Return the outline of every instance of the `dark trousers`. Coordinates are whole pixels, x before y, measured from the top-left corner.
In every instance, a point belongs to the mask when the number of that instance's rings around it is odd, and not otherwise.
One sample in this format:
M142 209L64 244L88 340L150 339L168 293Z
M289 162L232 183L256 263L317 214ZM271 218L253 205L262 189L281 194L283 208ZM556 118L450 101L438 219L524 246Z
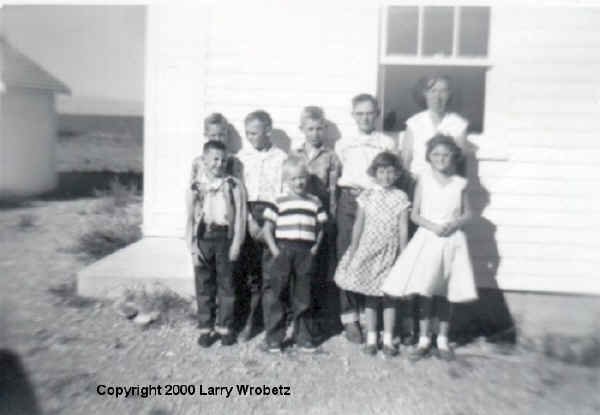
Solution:
M336 215L337 221L337 238L336 243L338 263L341 258L351 243L352 237L352 232L356 216L358 206L356 200L357 194L346 188L341 188L338 202ZM340 312L342 324L346 324L359 321L359 314L361 306L364 304L364 295L353 292L344 290L340 290Z
M263 317L260 309L262 296L263 272L265 262L270 258L270 253L263 242L255 240L247 233L240 255L241 262L240 271L240 281L242 282L239 307L243 310L241 312L245 317L246 325L250 325L250 327L260 327L263 323ZM249 212L262 228L264 222L264 218L263 214L267 204L259 202L249 202Z
M293 318L295 340L299 343L312 341L311 288L314 272L314 257L310 252L311 242L278 240L277 244L281 254L267 262L264 277L263 304L265 316L266 340L270 343L280 343L284 340L286 329L286 311L290 308Z
M315 325L314 329L319 329L322 335L336 332L339 328L339 291L333 279L335 271L336 262L336 240L335 225L332 223L327 223L324 228L324 234L317 254L315 257L315 271L313 279L312 294L312 314Z
M209 330L214 327L216 331L223 333L232 329L234 320L235 294L234 278L233 278L235 263L229 260L229 250L231 242L226 233L198 240L198 247L200 251L200 265L194 268L197 306L198 325L201 330Z

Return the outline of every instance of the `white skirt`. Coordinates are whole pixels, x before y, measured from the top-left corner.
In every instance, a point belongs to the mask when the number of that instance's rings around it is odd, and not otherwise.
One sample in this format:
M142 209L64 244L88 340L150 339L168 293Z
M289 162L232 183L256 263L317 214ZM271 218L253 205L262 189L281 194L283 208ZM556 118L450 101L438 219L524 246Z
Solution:
M417 231L405 249L396 261L381 287L382 291L391 296L402 297L417 294L429 297L436 295L447 297L450 302L469 302L478 298L472 267L470 260L466 238L463 232L459 230L447 237L440 237L421 226Z

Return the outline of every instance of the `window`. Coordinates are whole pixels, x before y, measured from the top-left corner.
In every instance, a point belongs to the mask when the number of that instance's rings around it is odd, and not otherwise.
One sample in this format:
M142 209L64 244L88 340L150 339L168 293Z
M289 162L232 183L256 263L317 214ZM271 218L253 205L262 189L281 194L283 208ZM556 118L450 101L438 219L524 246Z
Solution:
M392 6L384 7L382 35L383 45L381 59L383 63L389 63L429 61L430 64L444 64L451 60L453 64L474 65L487 65L490 11L488 7L477 6L469 7L434 6Z
M384 129L390 131L400 131L405 129L405 120L421 110L414 98L413 88L419 79L425 76L444 74L451 78L453 86L453 97L449 105L449 110L460 113L470 121L470 132L483 132L486 72L490 64L488 58L488 47L490 20L490 7L484 7L387 5L382 8L381 46L379 68L379 87L384 116Z

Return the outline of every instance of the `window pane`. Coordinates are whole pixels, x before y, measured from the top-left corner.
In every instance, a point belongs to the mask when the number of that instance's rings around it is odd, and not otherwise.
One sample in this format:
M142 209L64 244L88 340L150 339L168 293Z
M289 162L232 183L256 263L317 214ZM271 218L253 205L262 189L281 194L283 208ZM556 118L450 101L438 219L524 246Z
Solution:
M405 54L416 55L417 51L418 27L418 7L396 6L388 8L387 47L386 54Z
M423 44L422 51L423 55L445 55L452 56L453 32L453 7L424 7L424 14Z
M460 14L459 56L487 56L489 29L489 7L460 7Z

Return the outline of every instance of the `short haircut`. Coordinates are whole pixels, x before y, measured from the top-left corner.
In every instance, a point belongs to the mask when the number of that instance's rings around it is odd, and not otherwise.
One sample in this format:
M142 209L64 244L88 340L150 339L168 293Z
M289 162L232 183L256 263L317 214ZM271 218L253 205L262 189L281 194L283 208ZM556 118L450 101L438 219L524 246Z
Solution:
M388 151L384 151L376 155L372 162L367 170L367 174L372 177L375 177L377 169L384 167L394 167L398 174L402 171L402 164L399 158L394 154Z
M462 161L462 152L460 148L456 143L453 137L446 135L438 134L427 141L426 146L426 161L430 163L430 153L438 146L444 146L448 148L452 154L452 160L455 166Z
M271 117L267 111L261 110L257 110L250 113L246 116L244 120L244 124L247 124L252 121L257 120L266 128L271 128L273 123Z
M448 103L452 102L453 92L453 87L451 79L445 75L433 75L431 76L427 76L420 78L414 86L412 91L414 99L421 108L427 108L427 105L424 93L432 88L437 83L441 81L445 82L447 84L450 95L449 93Z
M325 118L324 112L322 108L317 106L307 106L303 108L300 117L300 126L303 126L307 120L311 120L324 122Z
M204 119L204 129L205 133L207 131L209 126L212 125L221 125L228 129L229 128L229 124L226 118L220 113L213 113L209 115Z
M377 98L370 94L364 93L362 93L357 95L352 98L352 106L353 110L355 108L357 104L364 102L371 102L374 106L377 112L379 112L379 104Z
M303 158L295 155L292 155L285 159L282 166L282 175L284 180L288 180L290 175L290 171L297 169L301 169L303 171L307 173L308 171L307 165Z
M208 140L203 146L203 154L207 153L210 150L219 150L227 153L226 146L223 142L215 140Z

